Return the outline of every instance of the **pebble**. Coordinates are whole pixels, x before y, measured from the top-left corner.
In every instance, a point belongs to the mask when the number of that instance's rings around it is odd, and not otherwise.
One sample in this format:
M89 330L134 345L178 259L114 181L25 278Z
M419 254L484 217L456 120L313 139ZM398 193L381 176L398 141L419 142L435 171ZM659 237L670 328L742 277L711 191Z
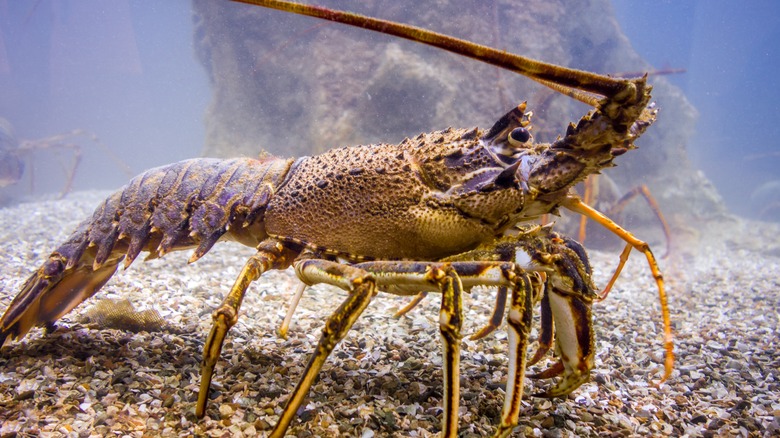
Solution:
M295 313L287 342L274 335L286 310L286 301L297 282L291 271L269 273L250 288L215 370L210 403L204 420L194 416L203 343L211 325L210 314L254 249L223 242L195 264L187 264L188 253L174 253L145 264L138 259L130 269L114 276L101 293L65 317L51 335L35 329L21 342L10 342L3 350L0 390L4 420L0 426L0 436L46 435L87 436L86 430L98 435L136 436L147 435L186 436L265 435L271 430L317 342L324 321L345 295L331 288L318 286L308 289ZM548 388L550 381L528 381L517 432L533 436L620 436L645 435L776 436L780 431L780 378L776 372L780 297L767 292L776 288L780 259L760 253L762 248L744 249L744 256L704 248L681 268L664 260L678 358L674 375L656 389L663 359L657 298L643 258L631 257L608 299L593 305L594 325L599 338L592 381L576 390L573 397L540 401L527 396ZM379 293L361 318L361 328L350 332L328 360L305 403L304 416L294 419L289 436L332 436L339 433L364 437L424 435L440 429L442 388L440 335L438 331L438 297L434 293L402 319L390 317L409 300ZM88 215L106 193L83 192L69 195L65 200L0 208L0 273L0 303L4 308L24 280L54 245L67 237L69 227ZM461 361L461 432L469 436L491 436L503 399L506 376L506 338L502 328L477 342L465 341ZM129 300L138 309L157 309L171 327L152 333L83 327L76 318L95 301L106 297ZM493 310L493 295L475 294L464 297L464 337L479 330ZM760 234L764 243L780 235L778 227L762 224L748 227L732 226L728 233L739 242L743 233ZM598 269L596 284L605 284L616 254L590 251L591 263ZM541 370L552 364L552 352L538 366ZM32 211L47 211L45 215L28 214Z

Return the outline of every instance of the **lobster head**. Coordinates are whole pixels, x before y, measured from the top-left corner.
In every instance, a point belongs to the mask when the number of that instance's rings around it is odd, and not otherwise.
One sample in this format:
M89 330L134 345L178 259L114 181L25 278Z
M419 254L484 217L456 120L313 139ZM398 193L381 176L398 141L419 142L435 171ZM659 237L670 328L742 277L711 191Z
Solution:
M497 160L506 165L502 178L506 181L511 173L524 193L522 212L518 213L524 221L550 212L555 213L558 207L574 186L589 176L614 165L613 159L634 148L634 142L655 120L657 113L655 105L649 102L652 87L645 83L645 77L629 81L632 85L622 100L615 97L604 99L596 104L596 108L581 118L577 124L570 123L564 136L551 143L536 143L531 134L531 112L526 112L526 104L522 103L499 119L481 139L482 144L494 154Z

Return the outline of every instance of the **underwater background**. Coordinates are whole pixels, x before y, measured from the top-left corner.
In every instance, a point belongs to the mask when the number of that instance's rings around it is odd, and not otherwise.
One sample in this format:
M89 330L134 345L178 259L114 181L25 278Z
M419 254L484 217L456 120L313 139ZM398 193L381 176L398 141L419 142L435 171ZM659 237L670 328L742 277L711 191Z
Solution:
M156 2L142 1L45 1L27 2L1 1L0 6L0 115L12 124L18 139L32 140L80 129L91 131L136 174L146 168L200 155L204 139L203 119L210 95L206 73L194 56L192 11L189 1ZM666 78L681 88L698 112L694 136L687 147L691 161L713 182L733 213L777 220L780 208L766 210L768 205L780 202L780 160L778 112L780 94L775 67L780 56L780 30L776 25L780 4L772 1L757 1L744 4L725 1L647 2L614 1L613 6L621 27L638 53L657 69L684 69ZM73 189L100 188L110 189L120 186L130 177L99 148L86 145L76 177ZM57 192L63 185L61 165L40 158L33 161L36 170L35 193ZM21 184L30 192L27 178Z
M780 14L780 3L769 0L745 2L713 1L674 1L638 2L614 0L616 17L635 49L656 68L684 68L686 73L667 77L671 82L680 87L699 113L694 136L688 146L690 159L713 182L731 210L746 217L780 220L778 209L763 211L770 204L780 202L780 86L777 73L780 61L780 29L777 25L777 18Z
M613 2L606 0L432 0L421 9L417 0L316 0L322 4L416 24L563 65L616 75L649 73L660 110L658 120L600 181L611 180L624 192L641 183L649 184L672 228L668 240L646 203L634 202L621 224L652 245L666 282L676 363L670 379L664 381L664 327L658 287L645 257L634 251L608 298L592 306L598 348L590 380L567 397L552 400L528 396L551 383L527 380L518 434L540 437L601 436L777 436L780 432L780 356L776 353L780 332L780 224L738 218L731 213L780 223L780 184L777 115L778 3L769 1ZM528 99L536 139L550 140L587 112L587 107L508 73L437 50L356 29L222 1L82 0L0 1L0 309L5 309L48 254L114 190L145 169L201 155L312 154L324 147L377 141L398 142L406 135L452 127L488 126L518 102ZM96 295L63 317L51 334L38 329L20 341L8 340L0 353L0 436L32 435L71 436L257 436L271 429L327 318L345 294L331 287L315 285L302 297L286 339L276 335L298 281L292 269L270 272L254 282L222 351L210 409L202 420L193 415L204 340L213 322L210 316L255 248L225 242L193 264L188 250L134 265L116 276ZM434 436L441 425L441 363L438 299L431 296L403 318L392 318L410 299L381 293L374 300L330 358L289 432L296 436ZM460 436L488 436L495 428L507 379L505 330L477 342L466 338L484 325L495 306L495 290L479 289L464 295ZM621 252L589 229L586 243L595 284L603 287L611 278ZM152 325L136 329L101 315L114 307L124 316L151 314ZM70 192L60 200L75 152L81 157ZM555 228L575 237L574 222L563 217ZM557 362L550 356L528 371L539 372ZM530 338L540 337L538 319Z
M200 155L204 149L204 116L210 97L209 81L201 63L195 58L192 4L187 1L156 2L139 0L135 1L72 1L0 2L0 116L10 122L18 140L35 140L80 129L94 133L110 152L80 138L83 159L76 173L73 190L92 188L113 189L146 168ZM757 1L743 4L725 1L657 2L640 3L616 0L612 5L621 28L636 51L657 70L685 70L665 77L681 89L698 113L694 134L686 148L693 165L714 183L731 211L745 216L778 220L780 197L779 96L775 69L780 48L780 31L776 25L780 4L772 1ZM16 188L1 188L19 195L58 193L66 178L61 168L70 157L63 151L52 161L38 154L34 160L26 160L27 172Z

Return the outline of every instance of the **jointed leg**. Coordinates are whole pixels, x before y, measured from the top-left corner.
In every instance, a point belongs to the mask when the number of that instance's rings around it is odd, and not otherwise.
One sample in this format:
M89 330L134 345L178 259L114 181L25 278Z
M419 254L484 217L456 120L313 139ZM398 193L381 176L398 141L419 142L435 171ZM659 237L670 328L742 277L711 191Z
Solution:
M348 332L356 320L368 305L372 297L376 292L376 283L372 276L363 270L339 263L316 259L299 261L295 263L295 269L300 279L309 284L324 282L338 286L348 291L349 295L336 311L328 318L323 329L323 333L316 350L308 363L303 375L290 396L282 414L270 437L283 437L285 432L309 390L325 361L337 344Z
M471 340L478 340L487 336L500 326L503 319L506 305L507 295L507 288L502 286L497 289L496 300L493 312L489 321L485 326L469 338Z
M598 195L599 189L599 175L595 174L587 178L583 183L584 187L583 197L582 197L584 204L593 205L595 200L600 196ZM584 243L586 239L587 225L587 216L580 216L578 235L577 239L580 243Z
M598 301L602 301L606 299L614 284L619 277L622 270L629 257L631 251L633 247L629 242L624 248L619 257L619 263L610 279L607 283L604 289L600 292L598 297Z
M377 290L403 295L416 291L441 291L442 303L439 317L443 346L444 408L442 437L457 437L459 394L460 329L462 321L461 291L478 285L485 286L512 287L514 291L509 318L511 346L510 372L513 377L509 386L501 435L508 433L516 423L520 405L528 333L531 322L531 310L534 299L532 282L526 273L520 274L516 264L507 262L458 262L440 263L418 262L366 262L350 266L320 259L306 259L295 263L296 272L301 280L308 284L325 283L337 286L350 292L349 297L327 321L319 344L298 384L292 394L271 437L282 437L308 392L321 367L337 343L342 339L365 308ZM521 287L515 283L521 278Z
M420 302L427 297L428 293L424 291L418 293L407 305L397 311L393 316L395 318L399 318L403 316L416 307Z
M461 339L460 330L462 322L462 286L461 281L456 272L448 266L442 269L432 269L431 273L441 288L442 292L441 310L439 316L440 330L443 342L443 378L444 382L443 421L442 437L457 437L458 412L460 392L459 377L460 355L460 345Z
M666 242L666 250L662 258L666 258L670 254L672 242L670 228L662 212L658 203L652 195L647 185L642 184L633 188L618 199L606 212L606 216L611 217L615 217L623 211L628 203L638 196L642 196L655 215L662 227ZM594 174L585 180L582 202L587 205L594 205L599 196L600 175ZM580 218L578 236L577 240L581 243L585 243L588 216L583 214Z
M566 208L586 216L600 224L614 233L627 242L627 246L622 255L617 271L610 282L610 287L619 273L628 257L631 247L635 248L645 254L653 276L657 284L664 326L664 341L666 353L664 380L670 376L672 371L674 362L673 341L668 303L664 285L664 281L657 262L647 243L638 239L606 216L584 203L575 196L569 196L563 204Z
M533 357L529 360L528 365L534 365L549 351L552 346L554 331L552 311L550 307L549 295L545 293L541 301L541 330L538 342L539 346ZM534 376L528 376L533 378Z
M551 397L562 396L570 393L589 379L594 360L595 348L595 340L592 323L591 304L597 295L591 279L592 270L585 250L578 242L554 232L548 226L531 233L526 234L526 238L518 243L525 248L534 263L545 270L545 276L531 276L532 284L531 291L542 290L542 283L544 293L541 300L542 318L542 329L539 342L539 348L531 361L539 360L549 349L554 339L556 354L560 361L548 369L529 378L551 378L562 374L561 380L541 396Z
M501 422L494 436L499 437L507 437L517 423L524 389L523 387L526 364L526 353L532 320L533 293L531 283L527 275L524 274L517 279L517 283L512 289L511 303L507 319L509 348L509 366L505 400L501 417Z
M648 188L646 184L641 184L628 192L624 195L607 211L607 215L614 217L614 215L622 211L629 202L639 195L643 196L651 209L654 213L661 224L666 240L666 250L662 258L666 258L670 254L672 244L670 228L661 211L660 207Z
M208 394L216 362L219 358L224 340L228 331L237 321L239 310L244 296L249 285L267 271L271 269L282 269L289 266L289 261L292 257L292 253L279 242L273 240L269 240L261 243L258 247L258 253L252 256L246 263L230 291L221 304L212 314L214 322L210 333L204 345L204 350L201 368L201 383L196 406L196 415L199 419L204 416L208 398Z
M442 302L439 318L440 330L443 341L443 369L444 389L442 437L457 437L459 396L460 331L462 320L462 309L461 296L465 285L469 288L477 285L505 287L509 285L514 286L514 282L517 277L516 267L513 263L503 262L462 262L440 263L410 262L369 262L356 265L374 274L380 284L380 288L391 293L401 293L406 291L409 286L414 286L422 290L440 290L442 294ZM519 335L523 346L517 351L523 360L518 366L520 383L518 392L515 396L518 404L512 412L519 411L519 400L522 396L522 383L527 335L527 330ZM529 303L522 308L528 311L527 324L530 325L531 295L529 291Z
M557 377L564 373L565 369L564 365L562 360L558 360L555 364L548 368L540 372L526 376L532 379L547 379ZM535 396L544 396L544 392L540 394L535 394Z
M490 319L486 325L482 327L479 331L470 336L469 340L478 340L487 336L498 328L503 320L506 305L507 291L507 287L499 287L497 292L495 305ZM394 318L398 318L406 314L418 305L421 301L427 297L428 292L419 292L409 303L394 314Z
M294 294L290 299L288 303L288 310L286 315L278 331L279 336L285 339L287 338L287 334L292 317L305 290L307 286L305 283L301 283L296 290Z
M555 397L567 395L589 380L595 356L595 345L590 302L584 301L578 297L573 297L551 289L548 293L552 312L555 316L554 321L556 336L556 352L560 359L555 365L539 374L538 378L548 378L563 373L563 377L553 386L543 393L534 396Z
M589 380L589 374L593 364L595 350L591 311L588 303L583 300L561 294L552 290L548 290L542 302L542 333L539 340L540 346L529 365L536 363L551 347L554 332L561 330L556 340L556 349L559 359L554 365L540 372L527 376L532 379L548 379L563 375L563 379L545 393L535 394L535 396L554 397L566 395ZM558 317L553 321L553 308Z

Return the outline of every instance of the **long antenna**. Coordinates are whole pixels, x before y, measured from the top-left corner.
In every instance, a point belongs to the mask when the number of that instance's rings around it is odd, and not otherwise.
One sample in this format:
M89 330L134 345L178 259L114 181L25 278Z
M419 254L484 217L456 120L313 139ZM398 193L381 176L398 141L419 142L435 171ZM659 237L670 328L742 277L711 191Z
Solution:
M233 0L235 1L323 19L366 29L426 44L468 57L521 74L549 87L551 82L559 85L553 90L561 92L561 86L593 93L607 97L613 97L635 87L632 82L594 73L563 67L514 54L414 26L374 18L348 12L278 0ZM584 103L593 104L596 98L588 98L586 94L573 94L581 96Z

